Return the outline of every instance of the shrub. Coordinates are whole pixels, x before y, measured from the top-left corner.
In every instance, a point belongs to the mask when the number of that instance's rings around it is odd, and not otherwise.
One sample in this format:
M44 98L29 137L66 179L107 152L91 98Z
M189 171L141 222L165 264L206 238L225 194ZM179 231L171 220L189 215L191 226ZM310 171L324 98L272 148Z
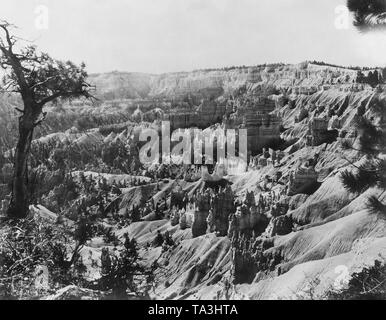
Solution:
M138 296L144 298L148 297L148 292L154 279L153 276L154 271L157 266L154 264L150 269L140 264L140 260L138 252L138 248L135 239L130 239L126 233L125 237L124 248L120 250L118 254L110 253L109 249L105 247L102 251L101 262L101 272L102 276L98 282L98 289L103 290L111 290L111 294L110 297L114 299L128 299L128 293L134 293ZM145 282L145 286L140 285Z
M51 223L39 217L34 217L4 224L0 230L0 299L20 299L29 298L52 292L54 287L60 287L71 283L80 284L84 282L82 275L84 271L84 266L80 258L79 252L88 234L83 223L79 224L74 233L72 230ZM36 277L35 272L39 266L45 266L48 270L50 275L48 288L38 289L34 284ZM74 246L74 240L76 240L74 250L69 249Z
M115 246L117 246L120 242L118 238L111 227L107 227L101 226L101 232L103 236L103 240L107 243L111 243Z
M327 295L328 299L337 300L382 300L386 299L386 265L380 261L376 260L373 266L367 267L360 271L353 274L352 275L347 287L345 289L338 291L331 290Z

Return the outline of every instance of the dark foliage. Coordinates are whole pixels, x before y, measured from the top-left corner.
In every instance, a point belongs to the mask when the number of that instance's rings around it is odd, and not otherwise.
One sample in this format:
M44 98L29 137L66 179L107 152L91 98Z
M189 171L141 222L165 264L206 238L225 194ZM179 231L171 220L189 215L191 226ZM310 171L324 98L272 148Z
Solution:
M149 269L141 265L138 251L138 247L135 239L131 239L125 234L124 248L120 250L118 254L111 253L108 248L103 248L101 258L102 270L101 272L102 276L98 282L98 288L105 291L111 290L111 294L110 298L117 299L127 299L129 293L134 293L138 296L144 298L148 298L148 291L152 284L154 271L156 265ZM143 281L147 284L143 287Z
M85 282L83 278L84 266L78 254L84 240L88 237L83 234L85 230L82 225L77 226L75 232L71 229L56 225L37 217L30 219L23 219L2 227L0 232L2 245L0 249L0 299L19 299L37 297L43 294L51 293L54 288L69 284L76 284L81 285ZM36 286L37 268L42 266L48 268L49 276L47 274L47 287L40 288Z
M365 161L359 165L354 165L354 169L342 172L341 177L341 182L348 191L354 193L359 194L371 187L377 187L384 191L377 197L373 196L368 199L368 207L370 212L385 213L385 206L381 200L381 195L386 191L386 160L379 157L384 144L385 135L383 131L368 119L363 117L359 117L356 122L355 126L359 136L358 139L358 147L354 148L352 143L345 141L343 145L345 149L354 149L366 156Z
M346 189L353 193L361 193L370 187L375 185L378 178L378 172L375 166L371 166L368 162L366 164L359 166L356 172L352 171L344 171L341 175L341 179L342 183Z
M347 288L339 291L331 291L327 294L327 298L333 300L382 300L386 299L386 266L378 260L376 260L373 266L364 268L362 271L354 273L351 278L348 284Z
M362 31L366 31L373 30L377 28L384 28L386 20L385 18L386 8L386 0L347 0L347 6L350 11L354 14L354 19L353 23L358 29Z

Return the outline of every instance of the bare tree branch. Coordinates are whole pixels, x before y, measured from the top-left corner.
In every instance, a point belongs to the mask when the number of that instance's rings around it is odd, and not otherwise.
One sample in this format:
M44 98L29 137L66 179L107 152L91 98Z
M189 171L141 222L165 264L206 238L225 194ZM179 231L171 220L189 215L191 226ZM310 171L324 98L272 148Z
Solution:
M46 79L42 81L31 86L30 89L32 89L38 86L43 85L48 82L54 79L59 77L59 75L54 75L56 76L49 77Z
M42 118L34 123L34 127L38 126L46 119L47 113L48 112L43 112L42 114Z
M15 110L21 113L24 113L24 110L17 107L15 107Z

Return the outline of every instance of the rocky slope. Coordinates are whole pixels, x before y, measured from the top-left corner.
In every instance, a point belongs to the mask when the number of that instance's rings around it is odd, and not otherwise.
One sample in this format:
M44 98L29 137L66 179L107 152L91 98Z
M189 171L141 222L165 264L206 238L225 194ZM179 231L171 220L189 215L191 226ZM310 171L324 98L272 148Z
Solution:
M153 215L122 229L113 225L115 234L122 239L125 232L136 239L141 247L141 254L146 264L151 265L156 259L161 266L157 271L153 297L165 299L212 299L232 297L236 299L274 299L322 297L329 290L340 286L352 273L377 260L386 261L386 220L384 215L370 213L365 205L368 195L377 195L386 200L386 195L377 189L369 189L365 193L356 195L348 193L338 178L342 171L354 169L347 159L354 164L359 164L363 157L355 151L342 150L341 138L352 138L353 126L356 116L366 116L380 122L373 110L385 108L386 97L382 88L374 89L369 86L355 83L356 70L303 63L298 65L276 65L226 70L213 70L157 75L115 73L91 76L91 81L97 85L98 94L108 100L164 97L172 98L189 94L201 96L226 96L242 87L251 97L260 86L271 85L278 90L271 98L276 100L276 108L273 112L282 119L283 129L280 137L289 144L283 148L283 156L279 164L271 165L263 164L251 165L246 173L226 177L237 199L244 199L248 192L252 192L256 202L261 198L271 201L290 203L286 213L274 218L264 234L267 245L260 252L270 262L270 268L256 269L252 283L229 284L234 268L234 253L230 237L208 232L198 237L193 237L191 227L173 223L170 219L154 220ZM120 215L126 210L163 199L170 201L172 191L177 188L177 182L172 179L166 179L161 183L122 188L122 194L119 198ZM314 161L312 175L315 187L312 191L287 193L286 189L291 183L290 176L304 165L310 159ZM80 133L58 133L39 139L44 142L50 139L69 139L78 144L101 144L106 138L97 129ZM83 259L88 269L90 279L97 277L99 270L94 266L105 244L99 237L91 240L83 250ZM323 138L318 143L310 144L308 140L308 129L315 119L324 119L329 130L337 130L331 140ZM148 245L154 241L158 231L162 233L168 231L175 244L166 250ZM202 190L206 182L200 181L178 181L178 187L191 194L196 190ZM291 221L290 228L283 227L284 232L273 232L273 223L280 221ZM104 175L108 181L123 180L132 177L115 175ZM313 139L320 139L316 130ZM86 172L90 176L98 176L93 172ZM287 102L279 103L285 97ZM276 176L282 177L277 182Z
M203 70L188 72L169 73L157 75L134 73L115 72L104 74L94 74L90 76L90 82L96 85L98 95L108 100L159 97L169 98L187 95L199 95L204 97L217 96L232 92L244 85L255 86L262 83L274 85L278 87L298 89L302 87L306 88L337 84L350 84L355 80L357 71L352 69L319 65L305 62L295 65L274 64L251 67L238 67L225 69Z

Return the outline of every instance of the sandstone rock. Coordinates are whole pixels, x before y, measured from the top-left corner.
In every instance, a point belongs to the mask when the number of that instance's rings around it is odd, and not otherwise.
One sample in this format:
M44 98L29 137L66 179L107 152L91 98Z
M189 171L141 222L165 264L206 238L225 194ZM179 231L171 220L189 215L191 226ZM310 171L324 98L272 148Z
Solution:
M180 214L179 225L181 230L182 230L193 227L192 226L194 217L194 213L192 212L182 210Z
M209 214L207 220L209 226L210 232L216 232L220 236L224 236L227 234L229 225L229 215L233 213L235 209L234 206L234 195L232 191L228 185L226 188L222 189L220 188L219 192L211 198L211 209Z
M288 205L289 205L289 210L294 210L296 209L306 201L309 196L310 195L304 194L298 194L291 197L290 197Z
M276 235L284 235L289 233L292 232L293 224L291 217L284 215L285 216L280 216L272 219L268 227L267 228L267 234L270 238Z
M317 175L314 168L312 167L300 166L293 171L290 175L288 190L288 195L291 196L296 194L301 193L309 192L314 187L317 182Z
M179 224L180 219L180 215L178 210L176 210L171 214L170 218L170 222L172 226L175 226Z
M261 211L259 207L256 206L255 200L253 192L247 192L243 204L236 209L236 213L233 215L231 217L230 225L228 231L228 236L232 238L234 234L259 235L264 231L268 224L269 220Z
M205 234L207 230L208 226L207 222L207 218L209 214L209 212L207 211L195 211L194 214L194 221L192 227L192 234L193 238L198 237Z

